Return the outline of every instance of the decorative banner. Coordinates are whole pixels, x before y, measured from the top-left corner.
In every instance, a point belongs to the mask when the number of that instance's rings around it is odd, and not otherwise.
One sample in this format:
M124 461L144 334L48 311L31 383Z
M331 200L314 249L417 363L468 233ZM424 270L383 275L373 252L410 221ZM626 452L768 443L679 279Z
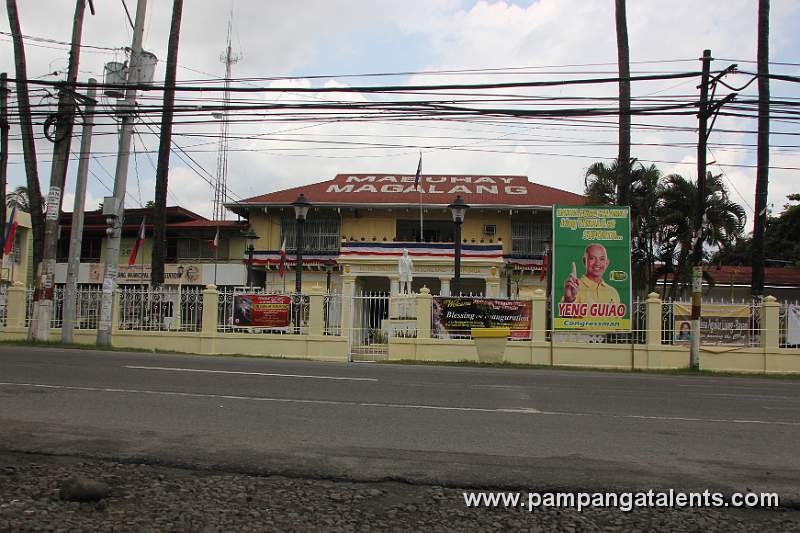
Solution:
M786 344L792 346L800 345L800 305L796 304L788 304L786 311Z
M434 297L432 309L432 330L442 338L447 338L453 336L469 336L472 327L511 327L510 338L525 339L530 338L531 316L531 301L490 299L461 297Z
M628 331L631 327L631 280L630 219L628 206L553 206L552 325L554 330Z
M722 345L749 346L751 334L750 317L750 310L748 305L724 305L702 304L700 325L702 345ZM674 306L674 340L676 344L688 343L691 339L691 304L676 304Z
M164 284L169 285L176 285L180 284L189 285L203 284L202 265L198 264L164 264ZM117 267L116 284L148 284L151 279L151 266L147 264L133 265L122 264ZM103 283L103 264L94 263L89 266L89 276L88 283Z
M234 296L233 307L233 325L239 327L285 328L289 326L291 297L284 295L262 295L243 294Z

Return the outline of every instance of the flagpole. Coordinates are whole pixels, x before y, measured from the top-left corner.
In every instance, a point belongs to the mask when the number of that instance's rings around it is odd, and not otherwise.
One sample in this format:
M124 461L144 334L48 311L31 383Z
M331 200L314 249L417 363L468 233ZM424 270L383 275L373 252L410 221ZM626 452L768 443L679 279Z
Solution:
M217 286L217 272L218 256L219 238L218 240L219 232L219 225L217 225L216 228L214 247L214 285Z
M424 242L423 212L422 203L422 190L420 186L422 158L422 153L420 150L420 156L415 178L415 185L417 189L418 193L418 197L420 220L420 237L419 241L420 243Z

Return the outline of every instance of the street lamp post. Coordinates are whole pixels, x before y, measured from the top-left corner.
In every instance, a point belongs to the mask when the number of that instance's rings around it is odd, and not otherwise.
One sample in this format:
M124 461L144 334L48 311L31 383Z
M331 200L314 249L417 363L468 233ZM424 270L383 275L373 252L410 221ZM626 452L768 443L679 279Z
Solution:
M302 261L304 233L304 225L308 211L311 205L306 199L303 193L291 204L294 208L296 217L296 237L295 241L296 249L296 281L295 292L299 295L302 291Z
M464 220L466 211L469 207L463 200L459 194L450 206L448 206L451 210L455 227L455 245L454 250L455 254L454 263L454 275L452 287L452 292L455 296L459 296L461 292L460 282L461 256L461 226Z
M247 265L247 285L252 291L253 285L253 265L254 243L259 237L252 228L249 228L244 237L247 243L246 249L248 258Z
M331 286L331 282L332 272L336 263L333 259L328 259L324 262L326 273L326 292L330 294Z

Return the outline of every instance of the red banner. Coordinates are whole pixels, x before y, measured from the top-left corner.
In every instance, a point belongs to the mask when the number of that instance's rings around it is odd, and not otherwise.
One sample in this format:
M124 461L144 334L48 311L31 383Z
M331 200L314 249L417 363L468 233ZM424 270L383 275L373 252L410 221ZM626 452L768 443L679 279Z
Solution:
M284 328L289 326L290 320L290 313L291 297L283 295L255 295L243 294L234 296L233 326L243 327Z

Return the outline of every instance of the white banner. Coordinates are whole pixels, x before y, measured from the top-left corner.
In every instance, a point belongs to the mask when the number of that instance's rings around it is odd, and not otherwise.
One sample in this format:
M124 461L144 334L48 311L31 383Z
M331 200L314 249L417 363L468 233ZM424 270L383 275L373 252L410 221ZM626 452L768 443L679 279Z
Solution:
M787 312L786 323L787 327L786 336L786 341L788 345L800 345L800 305L796 304L791 304L787 306Z

